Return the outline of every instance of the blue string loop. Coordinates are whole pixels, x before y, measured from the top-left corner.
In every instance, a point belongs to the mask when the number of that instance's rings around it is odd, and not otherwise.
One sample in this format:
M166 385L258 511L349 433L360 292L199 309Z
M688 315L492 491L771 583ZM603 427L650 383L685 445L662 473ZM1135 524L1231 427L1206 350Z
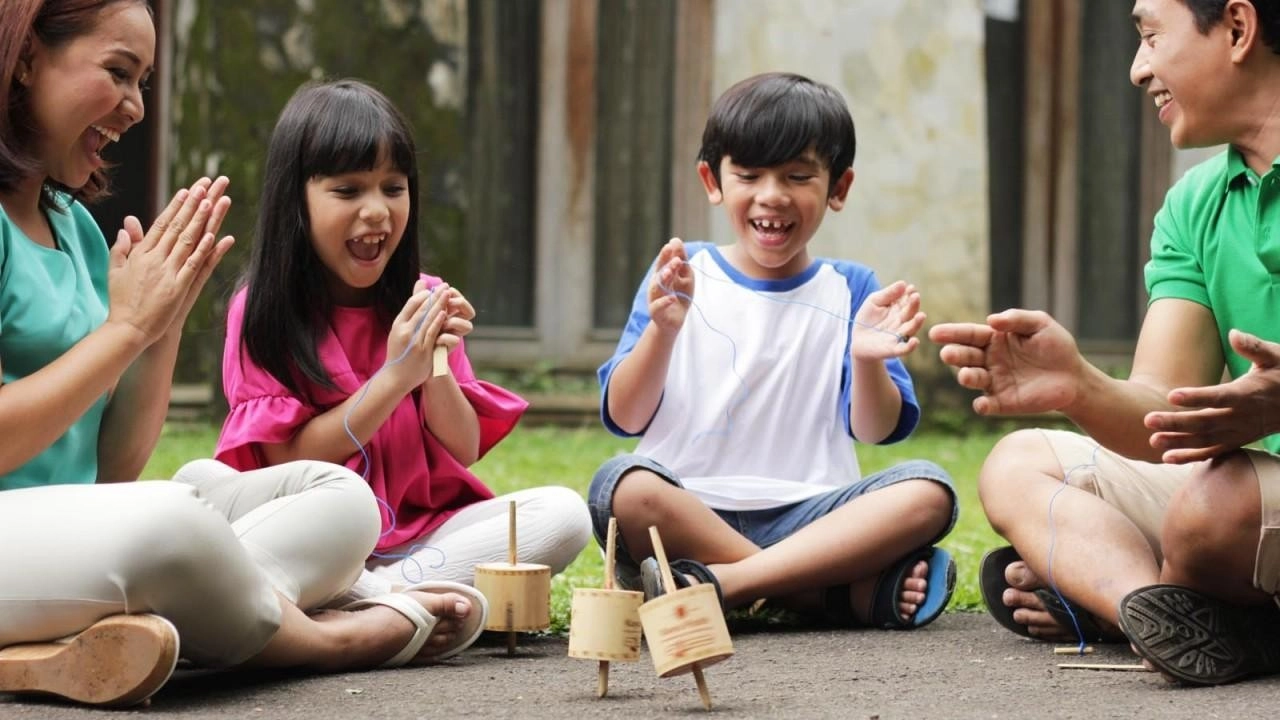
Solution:
M362 477L367 483L371 460L365 446L359 440L351 429L349 422L352 414L368 394L374 380L386 370L403 361L413 347L410 343L395 359L385 363L365 383L355 402L348 408L343 418L343 427L348 437L358 450L363 461ZM406 553L382 553L375 551L370 554L380 559L401 560L401 575L410 585L422 582L426 577L421 563L413 554L419 550L429 549L439 553L441 558L439 563L427 566L433 569L442 567L447 559L444 552L438 548L423 544L412 545ZM397 523L395 510L384 500L375 495L378 504L386 511L389 522L387 528L378 536L379 543L395 531ZM425 313L415 326L412 335L416 336L428 318ZM417 578L411 578L407 571L410 563L417 569ZM428 290L429 297L435 290Z
M1064 470L1062 483L1051 496L1048 506L1048 518L1050 535L1048 550L1047 576L1046 580L1050 588L1067 612L1072 621L1079 642L1078 649L1079 654L1083 655L1087 646L1087 642L1079 622L1078 616L1058 587L1053 575L1053 557L1056 541L1056 527L1053 522L1053 509L1054 503L1061 492L1069 486L1068 480L1071 474L1079 470L1090 467L1096 468L1097 455L1102 446L1096 444L1089 462L1080 464Z
M674 296L688 304L692 309L696 310L699 317L708 329L724 338L729 343L731 358L731 372L737 380L741 390L740 395L726 406L724 413L725 420L724 429L713 429L698 431L689 442L696 442L706 436L726 436L732 431L734 411L750 396L750 389L745 379L736 368L738 352L736 344L730 336L712 325L701 308L690 295L673 289L662 282L655 267L655 278L660 289L668 296ZM709 280L729 284L744 291L778 304L793 305L810 308L840 321L847 327L855 325L895 337L902 344L909 339L896 333L859 321L852 317L837 313L820 306L802 301L775 297L758 290L740 285L731 280L715 277L705 270L694 265L687 260L682 260L681 263L700 273Z

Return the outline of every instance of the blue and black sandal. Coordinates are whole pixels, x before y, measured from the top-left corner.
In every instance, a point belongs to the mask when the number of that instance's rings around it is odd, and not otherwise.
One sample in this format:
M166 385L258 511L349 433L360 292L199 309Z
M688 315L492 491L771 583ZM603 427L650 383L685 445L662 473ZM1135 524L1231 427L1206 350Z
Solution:
M865 627L906 630L922 627L937 619L948 604L954 590L956 579L956 568L953 558L946 550L936 547L925 547L911 553L880 573L873 591L870 618L864 623L855 616L850 605L850 585L846 584L830 587L826 591L823 618L827 624L842 627ZM923 560L928 562L926 599L910 618L902 618L898 606L903 582L909 577L916 564Z

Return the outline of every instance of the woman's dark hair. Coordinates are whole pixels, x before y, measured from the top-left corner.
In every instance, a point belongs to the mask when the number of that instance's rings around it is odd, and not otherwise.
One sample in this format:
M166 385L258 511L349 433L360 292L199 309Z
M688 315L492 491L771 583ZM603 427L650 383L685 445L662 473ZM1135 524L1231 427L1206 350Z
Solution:
M53 50L95 29L102 11L109 6L123 2L132 2L150 9L144 0L4 0L4 21L0 23L0 107L6 108L0 115L0 192L9 192L41 171L39 160L31 153L41 129L36 127L32 117L29 91L19 79L19 64L29 61L33 39ZM107 176L103 169L96 169L81 188L67 188L49 179L45 180L41 200L42 207L54 207L56 192L64 192L81 201L90 202L108 193Z
M848 107L839 93L829 86L796 74L782 73L766 73L748 78L732 86L715 101L705 127L698 159L708 164L718 185L721 160L726 156L739 166L760 168L773 167L799 158L811 148L830 173L829 192L834 189L836 182L852 164L856 147L855 128Z
M1280 54L1280 4L1274 0L1248 0L1254 7L1258 17L1263 43L1275 53ZM1181 0L1193 14L1197 28L1202 33L1206 33L1214 26L1223 21L1227 0Z
M410 208L403 236L373 290L373 307L388 326L412 293L420 269L417 233L418 181L415 147L407 120L381 92L360 81L346 80L307 83L297 90L282 111L270 138L263 175L263 185L250 260L243 281L248 286L242 333L242 352L300 397L303 377L330 389L334 383L318 357L317 344L334 306L323 266L312 245L305 186L313 178L370 170L386 159L407 178Z

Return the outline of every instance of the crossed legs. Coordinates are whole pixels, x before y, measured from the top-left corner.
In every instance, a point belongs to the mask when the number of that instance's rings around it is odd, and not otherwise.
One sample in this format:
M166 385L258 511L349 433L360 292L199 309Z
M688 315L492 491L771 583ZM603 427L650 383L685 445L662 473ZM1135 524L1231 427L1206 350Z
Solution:
M657 526L668 558L690 558L706 564L720 583L726 607L738 606L765 597L807 614L822 610L826 587L850 584L850 603L856 620L867 621L873 593L879 574L908 553L941 537L950 525L954 506L950 490L931 480L905 480L854 498L776 543L763 549L733 528L694 495L646 468L635 468L623 476L613 493L611 504L624 544L632 558L643 558L653 552L647 528ZM922 561L913 569L899 596L899 611L904 618L910 617L925 598L927 564Z
M1004 574L1010 586L1002 598L1018 623L1026 625L1031 636L1049 640L1075 641L1074 631L1055 622L1033 591L1053 583L1068 600L1089 612L1106 627L1118 625L1120 600L1133 590L1160 582L1200 589L1232 603L1259 604L1272 596L1256 587L1254 571L1259 554L1259 530L1262 518L1259 476L1246 453L1237 453L1211 462L1185 466L1152 464L1129 460L1102 449L1087 437L1059 431L1023 430L1001 439L987 459L978 478L982 505L995 531L1010 541L1024 561L1010 564ZM1259 461L1275 466L1275 457L1259 455Z

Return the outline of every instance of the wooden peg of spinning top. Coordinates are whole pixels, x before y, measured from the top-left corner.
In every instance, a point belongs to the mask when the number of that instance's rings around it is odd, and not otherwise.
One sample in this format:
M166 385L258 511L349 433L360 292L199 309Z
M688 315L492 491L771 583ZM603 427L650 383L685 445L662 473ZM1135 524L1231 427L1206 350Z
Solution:
M655 556L660 566L666 593L643 604L638 611L657 674L664 678L692 671L704 708L710 710L712 705L702 668L729 658L734 652L718 596L713 585L702 583L678 590L656 528L649 527Z
M544 630L550 626L550 567L544 564L518 563L516 547L516 504L513 500L509 506L509 539L507 563L484 563L477 566L475 572L475 587L486 597L490 609L485 630L507 631L507 655L514 655L516 644L516 633Z
M448 357L448 348L442 345L437 345L433 350L433 364L432 377L441 377L449 373Z
M632 662L638 660L642 633L638 610L643 601L643 592L614 589L614 564L616 549L616 518L610 517L607 534L603 589L577 588L573 594L568 652L568 657L598 660L598 697L604 697L608 691L609 663L613 661Z

